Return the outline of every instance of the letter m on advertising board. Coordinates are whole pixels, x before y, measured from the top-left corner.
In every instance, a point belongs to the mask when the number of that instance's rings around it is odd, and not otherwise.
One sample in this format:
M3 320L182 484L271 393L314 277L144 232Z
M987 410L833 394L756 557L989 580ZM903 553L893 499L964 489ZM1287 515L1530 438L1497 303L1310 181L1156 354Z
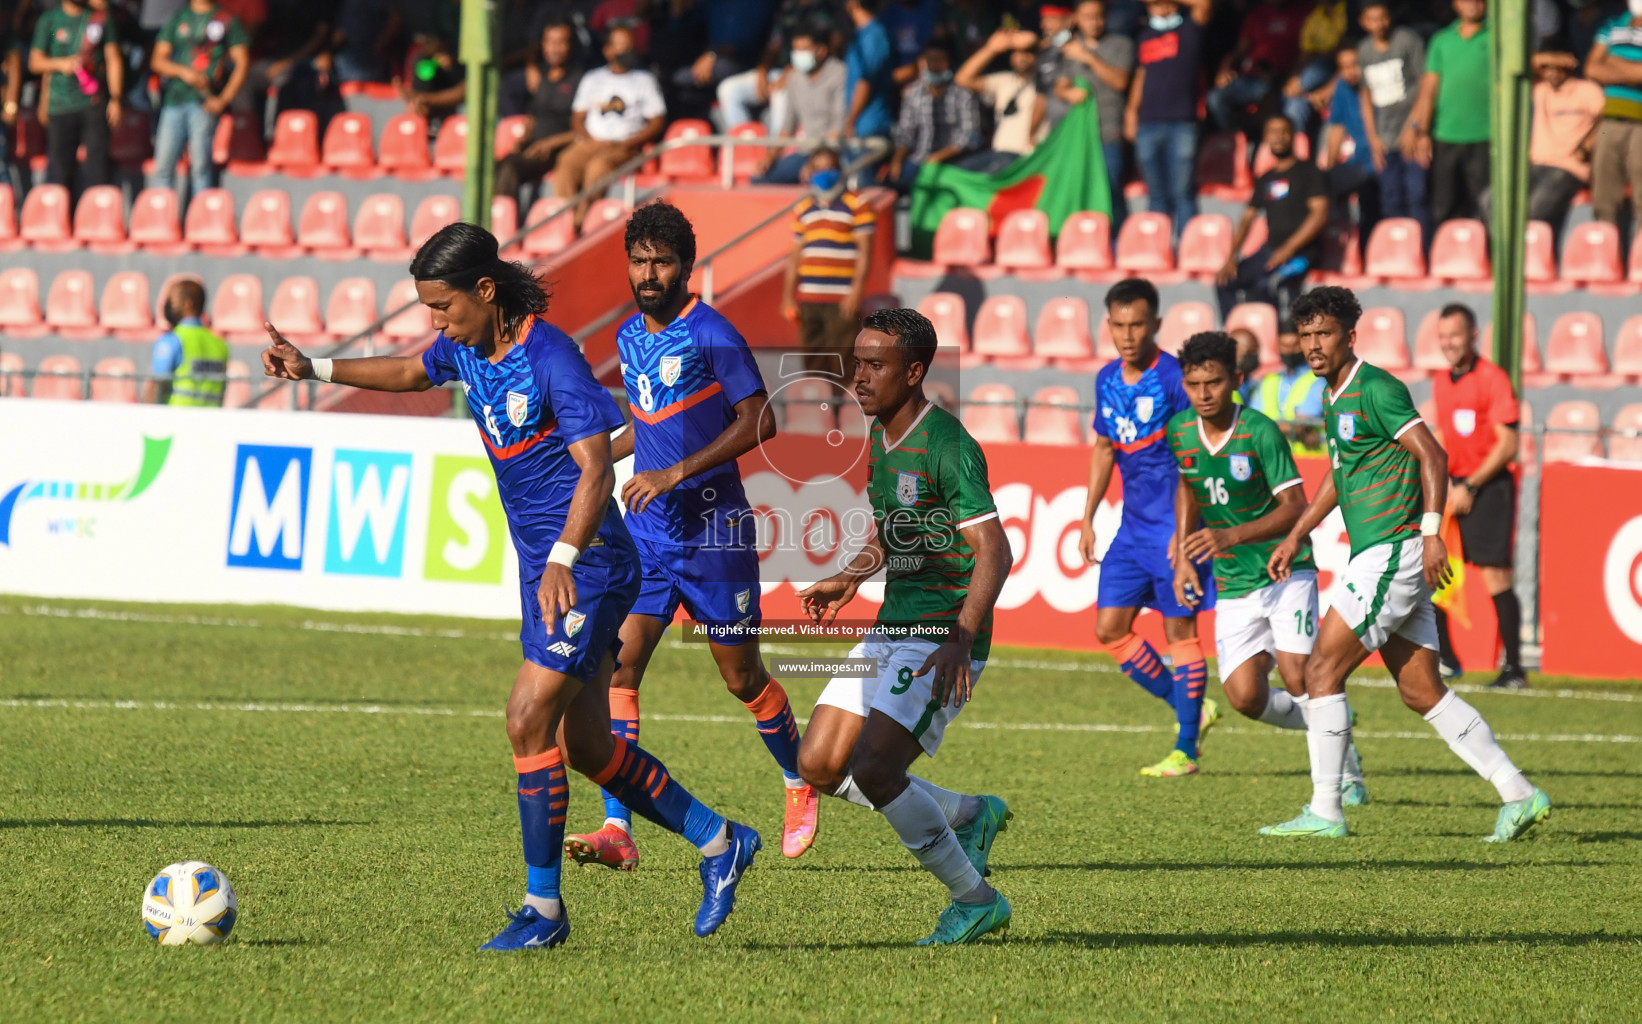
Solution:
M309 498L312 449L304 447L241 445L237 448L226 565L232 566L301 571L306 517Z

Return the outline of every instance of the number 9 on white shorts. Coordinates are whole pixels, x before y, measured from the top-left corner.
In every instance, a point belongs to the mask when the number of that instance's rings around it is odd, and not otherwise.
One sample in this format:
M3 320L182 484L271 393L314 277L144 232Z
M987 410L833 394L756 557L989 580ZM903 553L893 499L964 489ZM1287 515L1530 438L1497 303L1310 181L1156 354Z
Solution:
M1316 570L1298 570L1287 579L1235 598L1220 598L1216 611L1215 629L1218 670L1222 683L1239 667L1257 654L1281 652L1308 655L1312 652L1319 623L1317 575Z
M933 756L940 747L946 726L957 716L962 706L942 706L933 696L934 669L922 676L915 675L938 645L923 639L893 639L870 633L848 653L851 659L875 659L877 667L876 674L868 678L835 678L828 683L816 704L832 706L865 719L871 710L878 710L906 728L919 742L927 755ZM972 687L977 682L985 666L985 661L970 661L970 676Z

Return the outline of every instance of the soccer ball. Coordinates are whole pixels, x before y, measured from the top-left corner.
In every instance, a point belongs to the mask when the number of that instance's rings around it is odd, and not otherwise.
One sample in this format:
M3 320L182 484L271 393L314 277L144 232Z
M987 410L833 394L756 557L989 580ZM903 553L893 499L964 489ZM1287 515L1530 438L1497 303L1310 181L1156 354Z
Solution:
M227 878L211 865L196 860L167 865L145 888L142 906L144 926L149 936L161 945L215 945L227 938L237 919L237 897Z

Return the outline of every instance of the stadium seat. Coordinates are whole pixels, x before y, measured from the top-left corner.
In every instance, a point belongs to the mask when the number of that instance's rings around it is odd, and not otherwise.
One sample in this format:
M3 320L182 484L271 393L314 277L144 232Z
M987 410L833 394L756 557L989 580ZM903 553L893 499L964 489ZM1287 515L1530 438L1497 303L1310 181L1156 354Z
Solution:
M546 196L535 201L527 214L525 228L547 219L546 225L532 231L526 236L522 247L525 254L538 259L554 255L571 245L576 240L576 229L573 215L567 212L557 216L552 215L566 208L566 202L562 197Z
M79 247L79 243L73 239L70 224L70 202L68 189L61 185L39 184L30 189L24 199L20 220L20 237L33 248L45 251L68 251Z
M1524 259L1526 280L1532 292L1559 291L1566 287L1558 279L1554 249L1554 232L1551 225L1542 221L1531 221L1526 225Z
M1199 195L1235 202L1247 202L1252 194L1253 178L1249 170L1248 146L1247 137L1240 131L1212 133L1204 139L1198 151L1196 163L1196 178Z
M444 227L461 219L460 200L454 196L434 195L425 198L419 203L413 214L410 229L410 247L418 250L431 236Z
M1277 340L1279 325L1275 306L1267 303L1242 303L1230 310L1225 319L1224 329L1228 332L1241 328L1252 332L1258 341L1262 364L1276 362ZM1272 358L1267 358L1268 352Z
M675 182L708 182L717 180L713 149L704 144L700 146L685 146L663 152L659 159L660 174ZM708 121L690 118L685 118L673 122L667 129L662 140L662 144L712 135L714 130Z
M1534 413L1531 404L1525 400L1519 400L1518 438L1519 444L1516 462L1523 472L1533 472L1538 468L1539 440L1534 433Z
M511 115L498 119L494 136L494 156L498 161L511 154L529 141L531 126L529 115Z
M74 220L74 238L99 254L119 254L129 252L135 247L128 242L124 214L124 195L118 187L110 185L88 187L82 194L76 208Z
M288 110L279 114L276 121L272 144L266 155L266 162L272 168L291 176L312 176L320 171L320 152L317 116L312 112L305 110Z
M253 114L249 111L229 113L219 120L213 143L213 162L219 166L226 166L229 173L235 176L255 176L268 172L266 145L264 141L261 110Z
M765 154L769 151L768 147L752 145L735 145L732 154L732 174L735 181L741 184L749 181L756 171ZM728 134L737 138L763 139L769 136L764 125L758 121L750 121L732 128Z
M517 258L518 248L506 249L505 244L519 232L519 213L517 197L497 194L492 199L490 229L503 245L509 259Z
M1627 279L1630 284L1642 284L1642 247L1633 244L1630 250Z
M345 260L357 257L358 251L352 247L347 217L348 213L346 198L339 192L324 191L311 194L304 203L298 225L297 244L318 258L332 260Z
M1230 218L1223 214L1199 214L1188 221L1182 233L1179 248L1179 270L1198 278L1212 280L1224 266L1231 252L1233 228Z
M1118 269L1136 274L1157 275L1175 270L1175 258L1171 246L1171 226L1169 218L1162 213L1140 212L1133 213L1124 221L1116 243L1115 262Z
M98 318L103 329L124 340L139 341L151 341L156 333L149 295L149 284L146 275L139 271L121 271L110 276L103 288Z
M258 344L266 341L267 336L263 326L266 319L263 303L263 291L261 279L253 274L234 274L222 280L213 291L211 315L213 329L232 343Z
M373 124L368 114L348 112L334 115L326 127L322 146L321 161L327 170L353 177L375 177L380 173L373 150Z
M1487 230L1481 221L1462 219L1448 221L1438 226L1432 242L1429 264L1429 275L1453 284L1482 283L1491 286L1492 276L1488 245Z
M137 371L134 361L125 357L106 357L98 361L93 367L89 398L93 401L133 403L138 402L138 389L135 377Z
M1616 335L1612 365L1612 372L1616 375L1632 378L1633 383L1642 376L1642 313L1631 317L1624 321Z
M1545 372L1558 375L1605 378L1610 369L1604 343L1604 328L1602 320L1597 314L1584 312L1570 312L1562 315L1554 322L1547 340L1544 363ZM1605 383L1620 383L1616 379L1584 382L1589 386L1601 386Z
M318 284L313 278L299 276L283 279L276 287L269 306L268 319L282 334L296 344L325 340L326 333L320 310Z
M1608 458L1630 462L1642 462L1642 403L1632 403L1622 408L1610 424L1610 436L1608 446Z
M216 188L201 192L191 198L187 211L184 226L184 238L188 244L199 249L204 256L236 256L248 251L240 242L236 227L233 195L227 189Z
M27 397L26 379L23 374L25 366L22 356L14 352L0 352L0 397Z
M255 248L261 255L272 258L290 258L301 254L301 249L297 244L292 232L290 196L283 191L274 188L255 193L247 203L242 217L240 241L243 245Z
M247 364L238 360L230 360L227 367L224 400L224 408L241 408L249 402L251 395L250 371ZM259 367L259 377L262 375Z
M1623 281L1624 275L1620 259L1620 241L1617 226L1605 222L1591 221L1570 229L1563 246L1561 280L1576 284L1609 284ZM1547 451L1547 461L1552 461Z
M40 307L38 279L34 270L27 267L14 267L0 270L0 329L13 335L36 336L44 332L42 311Z
M386 338L394 342L424 339L433 332L430 309L419 302L414 280L402 279L389 290L383 313L392 313L410 304L408 308L387 320L382 330Z
M0 185L0 252L14 251L22 246L22 242L18 235L16 216L15 194L10 185Z
M428 144L428 123L424 118L413 114L402 114L389 119L381 141L378 166L392 174L406 179L426 179L435 175Z
M1056 368L1069 373L1088 373L1097 370L1100 364L1095 358L1090 330L1090 313L1087 303L1082 298L1065 297L1048 300L1039 313L1033 338L1033 351L1036 356L1054 360Z
M1365 272L1369 277L1394 280L1402 287L1426 276L1426 262L1422 251L1423 239L1419 222L1411 218L1388 218L1377 223L1370 237L1365 258Z
M45 310L45 322L51 332L68 339L86 339L104 336L106 332L98 325L94 282L91 274L84 270L65 270L57 275L48 292Z
M1375 366L1388 371L1408 370L1410 366L1404 315L1400 309L1393 307L1378 307L1364 311L1358 325L1355 352L1362 359Z
M970 337L967 322L966 300L959 294L947 292L933 292L918 302L917 310L931 321L936 333L938 345L955 347L961 354L970 350Z
M1603 448L1600 433L1600 415L1597 407L1593 402L1582 400L1558 402L1546 417L1542 458L1546 464L1558 462L1575 462L1585 458L1602 458Z
M1003 220L997 233L995 264L1013 270L1027 269L1038 270L1052 266L1048 217L1043 211L1033 208L1013 210Z
M162 256L177 255L187 252L190 246L183 241L181 214L176 193L170 189L150 188L138 194L133 204L128 239L134 246L154 255Z
M1062 385L1052 385L1040 389L1034 394L1026 412L1024 441L1029 444L1064 446L1077 446L1083 443L1081 424L1083 417L1079 409L1080 395L1075 388Z
M1372 283L1364 276L1362 253L1358 228L1354 223L1335 221L1325 225L1322 238L1321 266L1317 270L1316 279L1319 284L1339 284L1348 287L1357 287Z
M1254 256L1260 249L1266 245L1269 231L1267 219L1263 216L1254 218L1251 224L1238 255L1240 260Z
M81 365L77 357L59 354L47 356L37 363L32 393L33 397L41 399L84 400L84 391Z
M1066 270L1098 273L1112 271L1113 264L1109 217L1103 213L1086 211L1072 214L1065 221L1056 242L1056 265Z
M373 260L396 262L406 259L411 253L406 235L404 203L398 194L380 193L368 197L360 206L353 225L353 243Z
M454 114L445 118L436 136L433 153L433 166L439 173L458 176L465 174L468 124L464 114Z
M1422 319L1418 328L1415 340L1412 365L1414 369L1432 372L1445 371L1449 369L1449 365L1440 348L1437 333L1440 310L1434 309L1427 312Z
M623 200L605 197L595 200L591 205L580 230L583 235L588 234L607 223L614 221L626 222L629 212L626 204Z
M148 111L128 107L123 109L119 123L110 130L109 145L109 160L121 168L141 171L145 162L153 157L153 126Z
M937 229L933 244L933 263L946 267L977 267L990 261L988 214L983 210L956 207L944 215Z
M1554 383L1556 379L1554 375L1545 380L1535 381L1535 375L1544 376L1540 349L1537 339L1537 322L1533 312L1525 312L1523 320L1521 366L1524 387L1534 387ZM1492 334L1492 322L1484 327L1479 344L1479 351L1491 358L1493 353Z
M1157 343L1162 349L1176 355L1187 339L1197 333L1215 330L1216 317L1213 309L1206 303L1195 301L1184 301L1171 304L1164 315L1158 332Z
M832 407L836 389L826 381L801 379L781 390L786 399L783 430L791 433L813 436L823 436L837 427L836 410Z
M1024 369L1042 367L1044 360L1034 356L1028 332L1025 301L1017 295L993 295L984 300L977 313L971 337L971 354L979 361L1005 359L1010 361L1011 368ZM1030 367L1022 363L1033 363Z
M1016 394L1011 386L1003 384L982 384L973 389L963 407L961 421L974 439L981 444L1016 443L1020 441L1020 427L1015 406Z
M368 277L352 277L338 282L331 292L325 315L324 324L325 332L342 340L366 331L378 318L376 283Z

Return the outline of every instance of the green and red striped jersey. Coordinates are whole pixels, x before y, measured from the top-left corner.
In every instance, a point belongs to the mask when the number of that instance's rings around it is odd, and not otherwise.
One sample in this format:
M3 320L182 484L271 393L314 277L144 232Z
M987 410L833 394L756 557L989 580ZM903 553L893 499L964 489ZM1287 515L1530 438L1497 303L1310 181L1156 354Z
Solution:
M1334 482L1353 557L1368 548L1417 536L1424 504L1418 458L1398 442L1406 431L1421 422L1406 386L1391 374L1358 359L1335 390L1325 391L1324 422Z

